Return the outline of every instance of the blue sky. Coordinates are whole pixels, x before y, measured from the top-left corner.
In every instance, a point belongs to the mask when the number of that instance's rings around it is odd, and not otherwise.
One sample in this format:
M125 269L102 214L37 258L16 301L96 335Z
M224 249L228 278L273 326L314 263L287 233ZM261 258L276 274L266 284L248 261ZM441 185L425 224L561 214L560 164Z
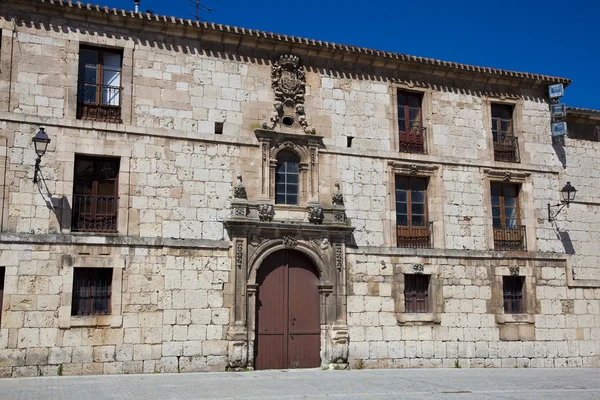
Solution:
M450 1L428 0L399 1L383 0L357 1L282 1L202 0L202 4L211 8L212 12L201 11L201 20L244 27L332 42L348 44L463 63L571 78L573 82L566 90L565 102L570 106L600 109L600 0L512 0L492 1L486 0ZM155 13L187 18L194 9L187 0L141 0L140 10L152 9ZM101 0L101 5L133 10L133 0Z

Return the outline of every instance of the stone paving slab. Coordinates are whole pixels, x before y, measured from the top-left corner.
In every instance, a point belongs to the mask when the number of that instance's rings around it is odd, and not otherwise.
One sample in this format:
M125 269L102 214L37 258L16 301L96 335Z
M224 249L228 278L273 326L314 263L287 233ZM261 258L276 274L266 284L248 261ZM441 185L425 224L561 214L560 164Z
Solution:
M109 400L122 399L134 400L141 399L244 399L248 400L295 399L436 399L461 400L513 399L534 400L551 398L557 399L600 400L600 369L413 369L409 370L368 370L336 371L306 370L210 373L58 377L18 378L0 380L0 400L50 399L54 400L69 399Z

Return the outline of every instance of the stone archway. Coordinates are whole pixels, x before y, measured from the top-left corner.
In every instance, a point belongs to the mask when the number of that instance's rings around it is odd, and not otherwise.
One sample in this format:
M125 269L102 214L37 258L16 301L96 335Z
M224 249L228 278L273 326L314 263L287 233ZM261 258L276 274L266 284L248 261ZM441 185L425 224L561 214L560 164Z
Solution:
M320 350L321 342L319 276L311 260L302 253L294 250L278 250L265 258L257 272L257 285L255 318L256 322L256 337L254 349L255 359L254 365L256 369L312 368L321 366Z

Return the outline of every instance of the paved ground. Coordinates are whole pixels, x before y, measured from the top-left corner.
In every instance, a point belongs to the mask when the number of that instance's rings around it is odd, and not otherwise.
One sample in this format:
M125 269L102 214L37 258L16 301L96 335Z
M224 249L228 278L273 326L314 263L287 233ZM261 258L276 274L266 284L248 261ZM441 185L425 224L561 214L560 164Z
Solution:
M4 379L0 380L0 400L49 399L82 399L86 400L123 399L244 399L248 400L295 399L407 399L481 400L494 399L554 399L600 400L600 369L412 369L408 370L379 370L331 371L313 370L178 374L130 375Z

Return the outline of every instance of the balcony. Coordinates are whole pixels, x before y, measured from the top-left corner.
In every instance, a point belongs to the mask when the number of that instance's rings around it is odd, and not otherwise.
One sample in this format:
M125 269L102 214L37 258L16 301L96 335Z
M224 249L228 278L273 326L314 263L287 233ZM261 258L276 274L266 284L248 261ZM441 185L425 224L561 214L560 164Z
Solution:
M425 128L420 128L414 127L409 131L399 131L399 152L417 154L425 154Z
M118 196L102 196L80 195L73 195L72 222L71 230L74 232L87 232L110 233L117 233Z
M493 230L494 232L494 249L502 251L527 251L526 240L526 226L515 225L513 226L494 226Z
M518 145L518 138L513 136L506 136L502 137L496 137L493 144L494 148L494 157L495 161L507 162L511 162L516 163L520 162L519 156Z
M432 248L432 222L428 222L422 225L416 224L401 224L397 225L397 247L408 248Z
M122 123L120 99L121 97L121 88L117 86L113 86L98 84L89 84L87 83L79 88L79 98L77 106L77 119L116 123Z

